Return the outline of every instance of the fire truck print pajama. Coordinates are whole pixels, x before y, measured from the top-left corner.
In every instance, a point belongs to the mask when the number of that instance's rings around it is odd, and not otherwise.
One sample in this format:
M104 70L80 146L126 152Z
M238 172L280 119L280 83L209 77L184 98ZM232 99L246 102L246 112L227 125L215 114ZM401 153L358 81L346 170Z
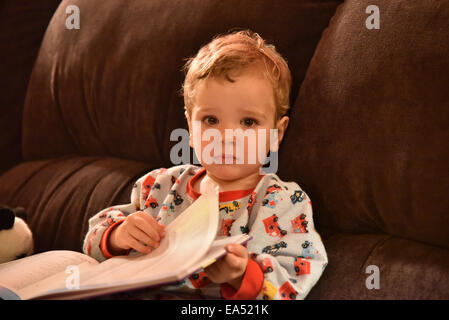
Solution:
M228 284L215 284L208 279L203 270L178 283L160 288L163 292L177 292L214 298L233 299L304 299L323 273L328 261L327 255L320 236L314 228L311 201L305 192L294 182L284 182L275 174L264 174L254 189L220 192L219 197L219 219L220 223L217 233L217 238L246 233L254 237L246 245L249 255L248 265L240 288L236 290ZM106 245L110 232L124 220L126 216L137 211L144 211L166 226L201 195L193 189L194 182L207 172L204 168L189 164L154 170L140 177L133 186L130 203L107 208L99 212L89 220L89 229L85 237L83 247L83 252L101 262L111 257Z

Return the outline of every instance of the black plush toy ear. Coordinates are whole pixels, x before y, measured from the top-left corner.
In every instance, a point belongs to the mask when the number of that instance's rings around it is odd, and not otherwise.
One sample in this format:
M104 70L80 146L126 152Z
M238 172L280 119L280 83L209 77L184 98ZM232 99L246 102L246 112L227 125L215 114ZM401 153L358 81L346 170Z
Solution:
M4 206L0 207L0 230L7 230L12 228L14 224L15 220L15 215L13 211L8 207L7 207Z
M13 214L14 212L15 216L20 218L25 221L27 220L27 213L23 207L16 207L13 210Z

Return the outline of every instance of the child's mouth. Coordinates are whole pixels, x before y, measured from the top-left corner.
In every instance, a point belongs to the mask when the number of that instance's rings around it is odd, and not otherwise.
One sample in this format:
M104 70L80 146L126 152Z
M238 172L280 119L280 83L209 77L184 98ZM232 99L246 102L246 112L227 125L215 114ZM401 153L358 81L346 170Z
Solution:
M220 159L222 164L226 164L226 162L231 163L237 162L236 161L236 157L232 155L221 154L223 155L219 156L221 155L214 157L214 160L217 162L219 162Z

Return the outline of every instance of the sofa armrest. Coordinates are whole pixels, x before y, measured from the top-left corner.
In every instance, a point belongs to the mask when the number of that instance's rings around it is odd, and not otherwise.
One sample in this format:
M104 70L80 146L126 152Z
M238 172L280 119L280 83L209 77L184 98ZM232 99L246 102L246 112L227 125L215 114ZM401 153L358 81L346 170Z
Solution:
M0 135L0 148L2 156L0 158L0 174L21 161L22 155L21 148L22 114L28 82L43 37L48 24L61 0L28 1L24 0L4 0L0 6L0 51L0 93L0 127L2 131Z

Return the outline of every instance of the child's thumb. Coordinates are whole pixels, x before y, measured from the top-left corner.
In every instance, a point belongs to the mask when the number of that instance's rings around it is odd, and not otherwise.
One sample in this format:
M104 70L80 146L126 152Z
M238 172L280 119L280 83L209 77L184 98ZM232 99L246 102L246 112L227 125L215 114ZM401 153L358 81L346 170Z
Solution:
M244 252L241 252L245 250L245 248L244 247L240 248L241 246L237 244L229 244L226 246L226 250L229 252L236 254L238 256L244 256Z

